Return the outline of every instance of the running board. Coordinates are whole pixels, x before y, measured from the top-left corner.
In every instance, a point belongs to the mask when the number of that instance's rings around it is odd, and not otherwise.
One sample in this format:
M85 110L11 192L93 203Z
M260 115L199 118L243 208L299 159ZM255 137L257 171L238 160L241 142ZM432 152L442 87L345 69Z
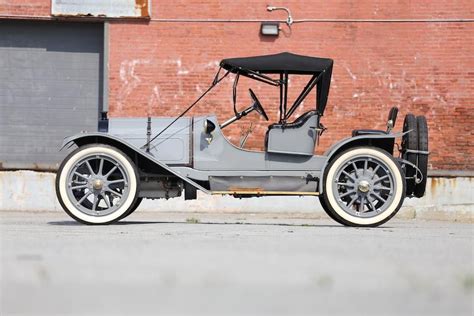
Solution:
M245 191L211 191L212 196L213 195L252 195L256 196L273 195L283 195L304 196L319 196L319 192L304 192L282 191L247 191L243 190Z

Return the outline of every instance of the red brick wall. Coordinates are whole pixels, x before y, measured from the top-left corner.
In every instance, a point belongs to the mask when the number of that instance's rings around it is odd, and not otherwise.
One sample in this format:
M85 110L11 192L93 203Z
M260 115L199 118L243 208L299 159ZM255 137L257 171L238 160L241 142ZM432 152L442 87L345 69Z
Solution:
M153 19L193 18L238 19L286 19L285 12L266 12L266 4L284 5L290 8L295 19L313 18L362 19L409 19L474 18L474 4L470 1L333 1L231 1L161 0L152 2L152 20L147 22L113 20L110 26L110 80L109 84L110 116L176 115L209 86L221 58L274 53L283 51L334 58L335 63L329 101L323 122L329 129L323 136L318 152L323 152L332 143L349 135L353 128L383 128L389 108L395 105L401 108L396 129L400 131L404 115L409 112L428 117L430 131L431 169L474 170L474 139L473 135L474 117L474 23L344 23L338 22L294 24L290 32L286 27L277 39L259 36L260 23L206 23L160 22ZM231 93L232 81L229 77L193 110L191 114L216 113L221 121L232 115ZM247 88L252 87L265 107L272 122L277 118L278 89L241 78L238 103L241 109L250 103ZM257 124L247 147L261 148L267 123L253 114L225 131L232 141L237 142L241 128L253 121ZM291 81L290 101L294 99L304 83L299 77ZM44 6L49 5L49 1L24 1L38 6L37 14L49 14ZM313 94L296 114L306 111L315 106ZM8 10L22 11L10 4ZM0 14L5 11L0 0ZM25 14L32 14L25 5ZM20 2L9 0L6 4Z
M14 15L37 16L49 16L51 12L51 0L0 0L0 17L3 15Z

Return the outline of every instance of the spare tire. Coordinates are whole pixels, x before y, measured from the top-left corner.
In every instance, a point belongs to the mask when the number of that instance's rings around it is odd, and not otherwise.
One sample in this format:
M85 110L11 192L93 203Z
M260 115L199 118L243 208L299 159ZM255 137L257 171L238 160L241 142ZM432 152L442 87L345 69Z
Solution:
M402 140L401 149L402 147L402 158L416 165L417 163L417 153L407 152L407 150L418 150L418 134L417 121L416 117L412 114L406 114L403 125L403 133L407 132L411 130L411 132L403 135ZM414 193L415 187L415 180L414 178L416 171L413 167L409 166L405 166L405 176L409 179L406 179L406 195L411 197Z
M414 195L419 198L423 196L425 192L426 188L427 181L428 161L428 154L422 153L418 153L418 161L417 165L420 170L422 174L423 178L421 182L417 184L415 184ZM421 151L428 152L428 130L427 121L425 116L420 116L416 117L417 123L418 150Z

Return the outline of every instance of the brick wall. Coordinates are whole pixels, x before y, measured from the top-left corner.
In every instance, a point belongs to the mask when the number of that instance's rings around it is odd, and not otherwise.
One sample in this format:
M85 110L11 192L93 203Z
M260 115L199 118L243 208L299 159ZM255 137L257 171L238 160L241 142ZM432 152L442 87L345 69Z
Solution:
M14 15L37 16L49 16L51 12L51 0L0 0L0 16L5 15Z
M275 53L283 51L333 58L335 63L328 104L323 122L329 129L323 136L317 152L322 153L332 143L349 135L353 128L383 128L390 106L400 106L399 120L395 129L401 130L404 114L427 115L430 131L431 169L474 170L474 139L473 135L474 117L474 23L425 23L344 23L338 22L294 24L291 30L284 26L279 38L266 38L259 35L260 23L215 22L211 23L185 22L161 22L153 19L193 18L238 19L286 19L285 12L269 12L265 10L268 1L180 1L160 0L152 3L152 21L113 20L110 25L109 88L110 116L176 115L207 88L222 58ZM390 3L386 1L271 1L271 5L284 5L290 8L295 19L315 18L358 19L411 19L474 18L474 6L471 1L400 1ZM228 78L194 109L190 114L216 113L221 121L232 115L232 78ZM237 103L241 109L251 103L247 91L250 86L256 92L273 122L278 114L278 89L241 78ZM234 142L238 142L241 130L251 122L257 123L247 148L261 148L267 123L253 114L226 130L226 135ZM0 1L0 13L49 15L49 1L22 1L30 5L17 5L18 1ZM296 97L305 82L299 76L291 81L290 102ZM296 115L314 107L314 95L310 95Z

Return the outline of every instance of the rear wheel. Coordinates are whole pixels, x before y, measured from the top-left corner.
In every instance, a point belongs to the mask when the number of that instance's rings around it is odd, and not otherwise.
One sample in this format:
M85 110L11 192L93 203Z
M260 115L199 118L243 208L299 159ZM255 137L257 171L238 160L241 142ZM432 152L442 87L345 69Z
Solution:
M400 166L391 155L381 149L373 147L356 147L343 152L330 163L325 172L323 183L324 193L322 197L328 212L338 222L348 226L377 226L383 224L395 215L402 205L405 195L405 180Z
M97 144L81 146L65 158L58 171L56 179L56 191L58 199L66 213L79 222L89 224L109 224L119 220L126 214L130 214L130 212L137 203L139 182L138 172L134 163L123 152L112 146Z

